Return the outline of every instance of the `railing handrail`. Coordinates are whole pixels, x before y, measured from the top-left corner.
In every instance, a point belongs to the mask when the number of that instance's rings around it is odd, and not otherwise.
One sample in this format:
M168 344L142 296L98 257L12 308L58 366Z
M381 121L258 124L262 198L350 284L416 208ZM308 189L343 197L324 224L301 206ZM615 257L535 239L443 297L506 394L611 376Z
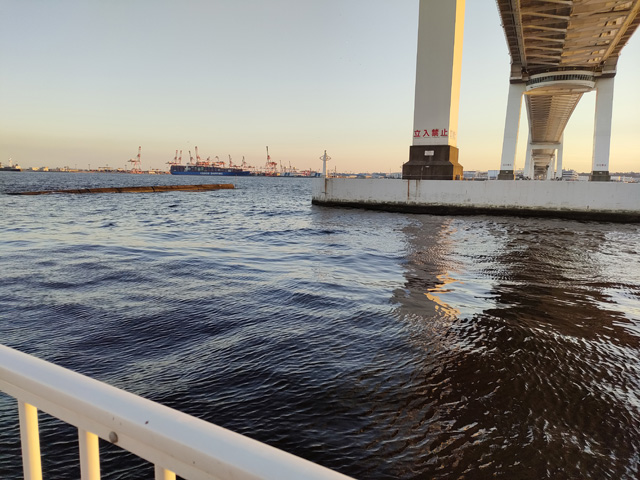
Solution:
M190 480L232 479L237 480L271 479L275 480L326 479L347 479L348 477L313 463L210 423L151 401L5 346L0 345L0 390L61 420L113 443L158 466Z

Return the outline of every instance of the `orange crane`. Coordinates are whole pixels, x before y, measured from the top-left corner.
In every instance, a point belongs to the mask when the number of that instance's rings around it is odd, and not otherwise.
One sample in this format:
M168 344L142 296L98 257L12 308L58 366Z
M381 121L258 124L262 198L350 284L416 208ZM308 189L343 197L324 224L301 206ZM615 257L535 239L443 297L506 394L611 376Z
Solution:
M131 171L131 173L141 173L141 146L139 146L139 148L137 156L135 159L130 159L128 162L133 163Z
M174 157L173 161L167 161L169 162L165 162L170 165L174 165L178 164L178 150L176 150L176 153Z
M268 145L266 148L267 155L267 159L265 167L265 175L274 176L278 175L277 174L277 163L271 160L268 149Z
M203 165L203 162L201 160L201 158L198 152L198 148L196 145L195 147L196 161L196 165L199 165L197 166Z

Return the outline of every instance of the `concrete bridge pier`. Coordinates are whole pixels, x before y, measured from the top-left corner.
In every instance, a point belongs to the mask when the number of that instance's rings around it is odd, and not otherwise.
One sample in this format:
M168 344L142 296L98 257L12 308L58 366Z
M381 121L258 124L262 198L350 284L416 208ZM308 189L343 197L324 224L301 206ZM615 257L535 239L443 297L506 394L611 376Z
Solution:
M515 161L519 126L521 110L522 100L525 90L525 83L510 83L507 105L501 162L500 169L498 176L498 180L515 180ZM530 142L527 148L529 152Z
M553 180L556 176L555 172L556 166L556 158L555 154L553 155L552 155L549 161L549 163L547 167L547 173L546 180Z
M465 0L420 0L414 116L413 142L410 148L409 161L403 165L403 179L453 180L462 179L463 169L458 160L457 136L464 23Z
M596 102L594 128L594 134L593 151L591 181L610 181L609 163L613 106L614 77L607 78L599 78L596 82Z
M534 178L534 171L532 157L532 142L531 129L529 129L526 152L525 165L523 171L523 175L525 178L532 179Z
M563 173L563 149L564 137L562 136L560 140L560 144L557 149L556 159L556 174L555 178L560 179L562 179Z

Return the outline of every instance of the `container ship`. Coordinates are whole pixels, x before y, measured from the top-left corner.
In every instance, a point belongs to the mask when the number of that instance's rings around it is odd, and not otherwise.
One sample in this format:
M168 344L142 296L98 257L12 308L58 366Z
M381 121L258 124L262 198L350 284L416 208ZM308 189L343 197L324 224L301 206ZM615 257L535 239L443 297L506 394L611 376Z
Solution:
M245 176L249 176L251 172L240 168L199 165L171 165L170 172L173 175L200 175Z
M206 161L202 161L198 153L198 148L196 145L195 149L196 155L195 162L189 150L190 162L185 165L181 165L182 155L182 150L179 155L176 149L176 155L173 162L168 162L170 165L170 173L173 175L199 175L222 176L247 176L251 175L251 171L240 168L232 163L231 156L229 156L229 167L225 166L224 162L220 161L218 157L213 162L208 157ZM243 156L243 166L245 164Z

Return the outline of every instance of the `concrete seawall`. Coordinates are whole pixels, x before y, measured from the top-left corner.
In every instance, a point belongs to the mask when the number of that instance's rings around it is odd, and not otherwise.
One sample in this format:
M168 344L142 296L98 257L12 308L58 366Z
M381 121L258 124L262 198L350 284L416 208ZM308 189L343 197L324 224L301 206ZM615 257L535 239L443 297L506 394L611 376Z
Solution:
M624 222L640 222L640 184L630 184L610 182L517 181L448 181L426 180L362 179L321 178L313 181L312 203L319 205L352 207L401 212L458 215L480 214L550 217L590 220Z

